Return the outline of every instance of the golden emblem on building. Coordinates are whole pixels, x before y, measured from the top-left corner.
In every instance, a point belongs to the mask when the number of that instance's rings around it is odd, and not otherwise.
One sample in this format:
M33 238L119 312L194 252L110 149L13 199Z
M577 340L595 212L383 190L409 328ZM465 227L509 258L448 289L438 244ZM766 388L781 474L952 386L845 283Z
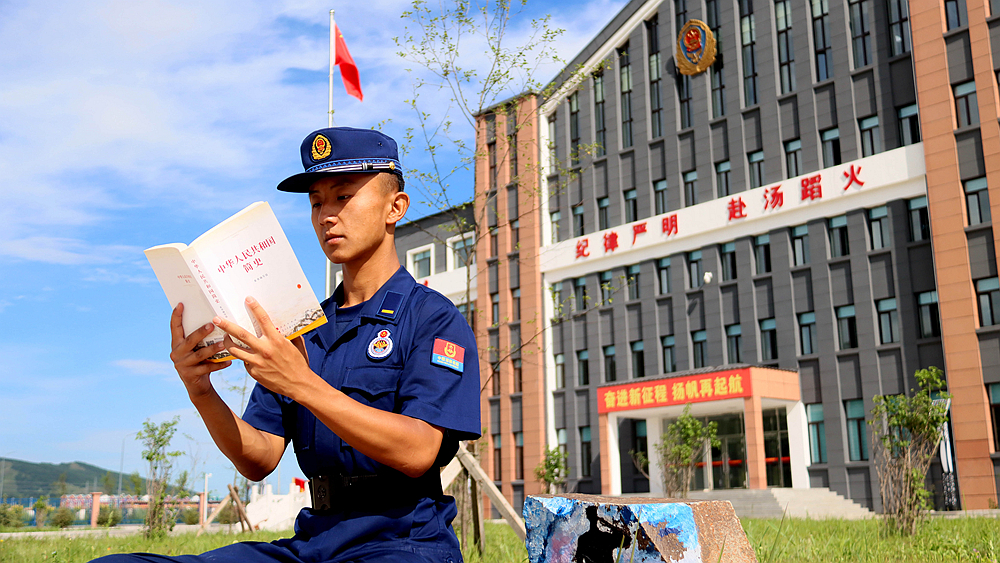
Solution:
M693 75L703 72L715 61L716 53L716 39L707 24L699 20L692 19L685 23L677 37L676 60L677 67L682 74Z
M328 139L324 135L320 134L315 137L312 143L311 154L313 161L319 161L330 156L332 148Z

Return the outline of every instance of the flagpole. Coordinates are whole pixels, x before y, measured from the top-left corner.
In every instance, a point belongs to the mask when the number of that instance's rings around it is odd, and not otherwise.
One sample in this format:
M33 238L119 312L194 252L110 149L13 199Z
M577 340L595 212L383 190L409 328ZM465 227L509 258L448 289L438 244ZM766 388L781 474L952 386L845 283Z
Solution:
M329 78L329 95L328 118L328 127L333 127L333 90L334 70L336 58L336 45L334 11L332 8L330 11L330 55ZM332 263L327 261L325 270L326 278L326 296L332 295L334 289L332 285L333 278L332 273Z
M337 62L337 41L336 32L337 26L333 19L333 10L330 10L330 106L327 115L327 127L333 127L333 68Z

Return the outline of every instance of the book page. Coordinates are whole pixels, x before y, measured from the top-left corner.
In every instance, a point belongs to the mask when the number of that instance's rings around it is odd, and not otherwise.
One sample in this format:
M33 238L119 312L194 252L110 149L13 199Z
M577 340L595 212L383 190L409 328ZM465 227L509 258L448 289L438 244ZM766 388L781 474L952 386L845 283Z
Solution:
M180 302L184 304L182 323L185 336L212 321L213 317L219 314L206 294L203 284L189 266L185 255L191 252L184 244L170 244L150 248L144 252L173 310ZM219 342L225 334L217 328L202 344Z
M259 202L250 206L200 237L191 245L197 252L203 264L231 307L229 312L235 322L259 335L260 331L245 306L246 297L251 296L257 300L268 314L277 329L286 337L292 338L326 322L325 316L314 293L305 276L286 237L267 202Z

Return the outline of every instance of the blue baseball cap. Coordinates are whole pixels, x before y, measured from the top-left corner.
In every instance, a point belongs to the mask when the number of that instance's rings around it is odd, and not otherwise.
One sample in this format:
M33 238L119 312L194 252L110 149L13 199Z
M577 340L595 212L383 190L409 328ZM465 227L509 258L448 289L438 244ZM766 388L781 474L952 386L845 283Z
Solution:
M368 172L375 173L385 172L397 175L401 191L403 187L402 169L399 161L397 144L392 138L376 130L342 127L320 129L310 133L301 144L300 151L304 172L291 176L277 185L279 191L305 193L317 179L333 174Z

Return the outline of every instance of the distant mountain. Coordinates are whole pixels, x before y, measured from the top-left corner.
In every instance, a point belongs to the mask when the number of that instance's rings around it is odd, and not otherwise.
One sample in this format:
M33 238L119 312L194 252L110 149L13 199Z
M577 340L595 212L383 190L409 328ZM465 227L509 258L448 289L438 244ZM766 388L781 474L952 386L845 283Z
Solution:
M101 491L116 494L119 473L100 468L83 462L76 462L57 464L29 462L7 458L4 462L2 495L7 498L25 498L45 496L58 497L64 488L66 494L77 494ZM122 493L131 492L129 475L122 475ZM112 484L109 490L102 486L103 482ZM65 474L65 485L60 481ZM143 479L142 488L146 487Z

